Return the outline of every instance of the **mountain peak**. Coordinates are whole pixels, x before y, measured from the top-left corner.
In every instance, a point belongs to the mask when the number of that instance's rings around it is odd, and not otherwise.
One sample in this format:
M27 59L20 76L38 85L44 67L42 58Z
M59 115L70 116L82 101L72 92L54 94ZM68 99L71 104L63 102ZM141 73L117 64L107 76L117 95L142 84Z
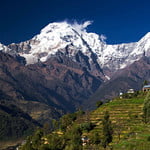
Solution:
M146 38L150 38L150 32L146 33L144 37Z
M19 54L26 58L28 64L31 64L37 62L38 60L42 61L46 61L51 55L55 55L58 51L62 51L63 50L67 47L69 46L71 49L71 46L73 50L69 51L69 56L73 56L79 51L81 51L87 55L91 49L94 51L99 50L99 46L103 43L103 39L101 40L100 36L94 33L88 33L86 30L87 26L91 24L91 21L87 21L82 24L75 22L71 24L65 21L64 22L56 23L58 22L48 24L46 27L41 30L40 34L37 35L27 42L28 45L29 43L30 51L31 52L24 50Z
M48 25L41 30L41 33L48 33L53 31L51 30L56 30L62 28L69 28L70 26L67 22L63 21L65 22L56 22L48 24Z
M39 61L45 62L51 57L56 55L56 53L60 52L70 57L75 61L80 61L76 60L78 53L81 52L83 57L84 55L91 65L92 61L97 62L100 68L107 68L111 70L115 70L122 69L131 64L135 61L140 59L144 55L149 57L150 41L150 32L147 33L140 41L133 43L126 44L108 45L105 42L105 37L99 35L95 33L89 33L86 28L93 22L87 21L81 24L76 22L72 23L68 23L66 20L62 22L57 22L51 23L44 27L39 34L35 36L30 40L25 42L21 42L20 44L13 44L9 46L10 50L13 49L18 54L26 58L27 64L33 64Z
M93 23L91 22L93 21L85 21L85 22L80 24L75 21L74 23L69 23L66 21L62 21L64 22L56 22L48 24L48 25L41 30L41 34L43 31L43 33L47 33L53 31L51 30L55 30L64 29L71 28L77 31L77 32L81 32L86 31L86 28Z
M140 42L147 41L149 38L150 40L150 32L146 33L139 41Z

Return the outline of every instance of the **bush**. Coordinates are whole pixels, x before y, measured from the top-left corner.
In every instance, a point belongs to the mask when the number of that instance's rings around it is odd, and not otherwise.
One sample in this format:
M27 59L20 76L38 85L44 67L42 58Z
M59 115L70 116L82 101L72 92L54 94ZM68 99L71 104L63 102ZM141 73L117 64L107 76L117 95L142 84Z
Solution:
M96 104L97 109L98 108L102 105L103 105L103 102L101 101L97 101Z
M99 134L96 132L95 132L91 135L90 139L90 143L97 145L101 143L101 140Z
M150 141L150 136L148 136L147 139L147 141Z
M80 126L80 127L82 131L87 131L88 132L93 129L94 125L90 122L85 122L87 123L82 123Z
M150 121L150 93L148 93L144 101L143 114L143 118L145 123L149 123Z

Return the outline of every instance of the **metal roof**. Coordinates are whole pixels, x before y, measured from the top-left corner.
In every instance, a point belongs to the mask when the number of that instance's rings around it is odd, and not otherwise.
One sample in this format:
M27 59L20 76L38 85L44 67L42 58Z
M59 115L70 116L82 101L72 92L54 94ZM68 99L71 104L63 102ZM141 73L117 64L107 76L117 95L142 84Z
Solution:
M142 88L150 88L150 85L146 85Z

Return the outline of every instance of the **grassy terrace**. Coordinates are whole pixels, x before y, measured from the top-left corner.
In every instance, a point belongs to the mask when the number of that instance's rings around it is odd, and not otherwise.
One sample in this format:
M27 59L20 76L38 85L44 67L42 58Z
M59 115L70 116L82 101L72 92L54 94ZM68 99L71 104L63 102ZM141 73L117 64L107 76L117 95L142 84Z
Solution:
M62 117L59 122L55 122L60 124L60 128L54 132L47 135L45 135L41 138L39 138L41 131L37 130L30 140L28 140L28 144L24 145L22 150L26 150L29 145L36 150L45 150L56 149L61 150L59 149L72 150L130 150L150 150L150 124L145 124L143 121L143 109L144 101L146 94L139 92L141 93L130 95L125 95L126 98L117 98L110 102L100 106L100 107L92 112L86 112L85 114L81 111L79 111L74 114L67 114ZM112 130L108 130L111 132L106 132L106 130L110 128L111 123L106 119L110 114L110 119L112 123L113 133L113 140L108 146L106 139L108 134L110 135ZM104 117L104 113L105 115L105 136L103 136L103 127L102 122ZM43 143L45 143L46 141L48 146L43 149L35 148L33 147L38 147L37 142L41 146L47 146ZM29 144L33 140L33 146ZM103 148L106 146L105 143L107 144L107 148ZM34 139L39 139L38 142ZM110 112L106 114L105 111ZM80 140L82 136L83 141ZM40 139L47 139L44 141ZM78 119L73 119L76 118Z
M148 124L144 124L142 120L142 112L143 104L145 96L141 95L139 95L139 96L131 98L125 99L126 98L120 99L118 98L110 102L103 105L102 106L91 113L90 118L91 122L92 122L97 126L90 132L98 132L102 137L102 121L105 110L109 111L111 121L112 121L113 128L114 132L113 137L113 142L110 144L113 146L113 150L121 150L119 149L126 150L149 150L150 148L150 125Z

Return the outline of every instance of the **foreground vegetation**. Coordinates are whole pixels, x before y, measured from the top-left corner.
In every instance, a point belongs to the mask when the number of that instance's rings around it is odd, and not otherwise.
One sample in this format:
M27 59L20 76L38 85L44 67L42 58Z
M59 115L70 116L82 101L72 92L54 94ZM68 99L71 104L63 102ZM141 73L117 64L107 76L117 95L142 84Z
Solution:
M71 114L67 114L62 117L59 121L53 120L53 130L49 128L49 124L45 124L44 129L38 129L33 135L28 137L25 143L21 147L20 145L20 150L81 150L87 149L94 150L104 150L102 149L113 150L147 150L150 146L150 93L146 97L146 93L141 92L137 92L133 94L125 94L121 97L117 98L110 102L105 104L99 103L98 107L95 111L91 112L87 112L79 111L75 113Z
M10 147L10 146L14 147L20 143L22 139L26 138L26 136L31 135L36 127L39 126L40 126L40 124L31 118L28 114L24 112L19 108L15 105L4 102L6 101L1 101L0 104L0 149L5 149L6 147Z

